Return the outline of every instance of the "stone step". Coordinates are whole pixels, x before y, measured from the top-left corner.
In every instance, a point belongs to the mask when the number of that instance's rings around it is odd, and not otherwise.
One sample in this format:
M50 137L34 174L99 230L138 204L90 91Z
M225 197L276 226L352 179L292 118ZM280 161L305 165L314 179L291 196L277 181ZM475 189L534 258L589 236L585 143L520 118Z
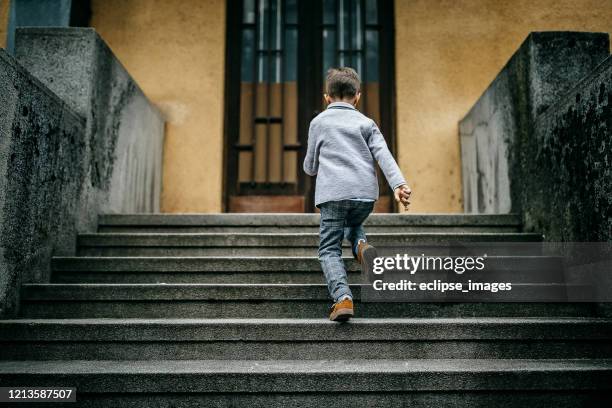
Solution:
M52 282L59 283L250 283L323 283L324 279L318 258L312 257L195 257L190 258L172 257L55 257L52 263ZM555 282L563 277L560 258L546 257L501 257L491 256L486 259L486 273L495 272L498 279L506 276L514 282L523 281ZM350 281L354 283L360 282L360 265L352 258L344 258Z
M82 272L128 272L132 271L141 272L273 272L277 271L292 272L305 272L320 271L320 264L317 256L287 257L261 256L243 257L207 256L205 257L53 257L52 262L52 270L57 271ZM359 271L359 264L351 257L344 257L346 268L352 271Z
M121 407L140 408L163 407L191 407L224 408L243 407L256 408L319 407L333 408L360 407L397 408L409 407L414 408L435 408L451 406L455 408L493 407L516 408L550 408L605 407L609 400L608 391L593 390L568 392L539 390L531 391L509 390L511 391L462 391L376 392L358 393L354 392L290 393L224 393L220 394L194 393L120 393L116 394L86 393L78 393L78 408L96 408ZM76 404L55 402L52 407L63 408L73 408ZM18 404L29 408L36 405Z
M23 284L21 296L21 316L32 318L136 317L147 318L183 317L216 318L319 318L327 316L329 304L326 285L311 284L163 284ZM416 317L523 316L595 316L600 312L597 304L583 303L366 303L359 303L360 286L351 286L356 300L356 317Z
M319 227L319 214L223 214L147 214L103 215L99 216L99 232L265 232L317 232ZM521 219L516 214L489 214L483 215L461 214L372 214L365 223L368 232L520 232Z
M612 389L612 361L608 359L558 359L542 360L520 359L489 359L371 360L280 360L276 361L178 360L136 361L64 361L0 361L0 382L5 386L35 385L76 387L79 406L163 406L167 402L175 406L193 406L196 402L203 406L264 406L268 407L305 406L346 406L348 401L357 406L406 406L429 407L450 406L459 407L476 406L533 407L604 406L610 400L605 397Z
M78 238L78 255L83 256L221 256L225 255L244 256L259 256L274 255L303 256L316 255L320 236L316 233L170 233L163 234L159 233L95 233L93 234L80 234ZM542 238L540 234L528 233L368 233L368 239L374 246L435 245L453 243L494 243L539 242ZM345 242L345 255L351 255Z
M423 319L408 318L404 319L354 319L343 325L320 319L77 319L9 320L0 321L0 360L163 360L167 359L182 360L198 359L205 355L207 359L249 360L356 359L492 358L612 358L612 319L588 318L441 318Z

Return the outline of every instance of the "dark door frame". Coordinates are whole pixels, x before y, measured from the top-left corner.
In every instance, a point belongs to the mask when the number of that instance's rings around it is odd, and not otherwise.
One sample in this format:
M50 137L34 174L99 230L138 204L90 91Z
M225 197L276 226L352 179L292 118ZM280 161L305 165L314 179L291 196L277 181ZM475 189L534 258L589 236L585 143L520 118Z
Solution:
M229 208L229 199L231 195L236 193L236 183L238 175L238 157L234 147L238 140L238 136L240 119L241 55L241 33L239 29L242 20L243 0L226 0L226 21L225 73L224 100L224 131L223 144L222 211L227 212Z
M298 141L301 146L298 150L298 178L297 191L306 197L306 211L314 211L314 197L315 177L307 176L301 169L306 151L309 123L320 111L322 98L321 91L324 78L322 72L322 1L298 1ZM230 195L237 194L238 161L237 146L240 118L241 42L242 0L228 0L226 17L225 88L223 156L223 182L222 205L223 211L228 211ZM396 131L395 54L394 0L378 0L379 7L380 41L380 62L379 71L381 118L380 127L391 151L396 152ZM388 195L392 193L389 188Z
M305 157L307 144L309 126L312 119L320 112L321 100L321 90L323 62L321 49L322 27L320 23L312 23L322 21L323 10L322 1L299 1L298 6L299 20L298 42L299 46L298 55L298 137L304 147L298 152L299 170L302 175L299 179L298 190L305 195L305 211L314 212L314 196L316 177L312 177L305 174L301 167ZM305 65L303 61L309 61Z

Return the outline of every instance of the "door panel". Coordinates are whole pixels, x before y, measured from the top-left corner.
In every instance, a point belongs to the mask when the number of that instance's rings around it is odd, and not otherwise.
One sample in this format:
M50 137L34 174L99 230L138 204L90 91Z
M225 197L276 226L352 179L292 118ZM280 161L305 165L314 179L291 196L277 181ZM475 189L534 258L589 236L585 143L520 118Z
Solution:
M361 99L357 108L367 116L371 118L380 126L381 122L380 85L379 81L380 49L379 42L382 25L378 21L378 12L379 4L378 0L323 0L323 33L322 37L323 59L323 74L324 78L329 68L341 66L349 66L353 68L359 73L362 80ZM389 194L388 187L383 174L377 166L378 179L381 198L386 198ZM392 201L388 199L379 199L375 207L376 212L388 212L393 210ZM321 84L324 93L325 84Z
M225 182L226 210L231 211L313 211L314 180L304 174L301 165L306 149L308 124L313 117L324 108L322 100L325 73L330 66L354 66L363 79L362 100L359 109L378 123L393 149L391 114L383 110L392 109L391 94L380 79L381 63L392 60L382 55L381 51L392 52L392 44L383 47L384 29L392 29L392 19L381 20L390 4L391 0L237 0L228 2L228 35L226 101L226 157ZM377 204L377 210L390 210L390 200L384 199ZM381 196L385 199L389 195L383 177L381 184Z
M239 169L239 183L249 183L253 180L257 183L297 183L297 151L291 148L298 145L297 128L297 85L295 81L282 83L256 84L245 82L241 82L241 111L239 137L239 144L246 148L240 152ZM258 122L257 118L266 118L268 106L270 110L270 116L276 118L283 118L280 122L267 123L262 119ZM253 117L253 90L254 86L257 99L256 105L258 110L257 116ZM253 152L250 148L251 144L255 147L255 162L253 162ZM253 131L256 135L253 141Z

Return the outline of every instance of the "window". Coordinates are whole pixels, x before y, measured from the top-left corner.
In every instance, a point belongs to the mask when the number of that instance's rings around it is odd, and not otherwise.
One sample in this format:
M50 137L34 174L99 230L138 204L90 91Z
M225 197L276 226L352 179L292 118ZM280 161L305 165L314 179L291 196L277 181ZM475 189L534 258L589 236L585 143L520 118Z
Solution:
M359 109L380 124L379 55L379 36L380 26L378 22L378 7L377 0L323 0L323 79L330 67L348 66L354 68L359 74L362 80L362 98L360 102Z
M238 147L240 151L238 163L239 193L247 193L251 190L255 190L259 193L277 193L284 189L294 190L297 179L297 149L299 145L297 135L297 44L298 37L297 14L297 0L244 0L241 30L242 45L241 56L241 94L240 98L241 118Z

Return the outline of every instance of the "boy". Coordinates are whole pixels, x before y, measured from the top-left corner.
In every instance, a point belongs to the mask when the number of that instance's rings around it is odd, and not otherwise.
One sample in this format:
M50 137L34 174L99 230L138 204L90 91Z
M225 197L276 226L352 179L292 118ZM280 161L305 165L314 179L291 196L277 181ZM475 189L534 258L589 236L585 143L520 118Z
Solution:
M310 176L316 175L315 205L320 209L320 242L318 255L327 283L329 293L334 302L329 317L331 321L345 321L354 315L352 296L347 280L347 275L342 259L342 242L344 237L350 242L353 255L359 263L375 257L375 248L368 244L362 224L372 211L379 194L375 163L376 159L393 191L396 200L407 206L411 192L381 133L373 120L360 113L356 108L360 98L360 79L355 70L346 67L328 70L325 99L328 108L311 121L309 132L307 153L304 162L304 171Z

